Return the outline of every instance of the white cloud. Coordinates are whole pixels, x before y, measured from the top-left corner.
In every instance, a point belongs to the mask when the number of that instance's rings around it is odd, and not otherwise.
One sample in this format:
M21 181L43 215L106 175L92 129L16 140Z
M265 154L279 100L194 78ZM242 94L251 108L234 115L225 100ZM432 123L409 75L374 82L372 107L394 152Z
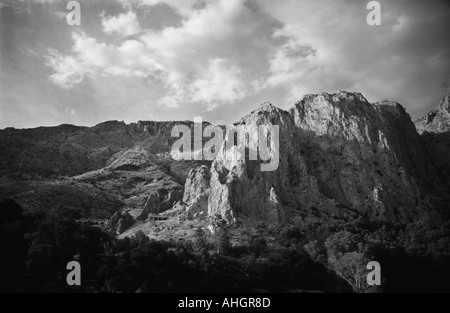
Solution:
M180 14L184 16L190 16L194 10L194 6L199 0L118 0L126 7L131 7L132 4L139 6L153 6L161 4L165 4L176 10ZM218 0L209 0L210 3L216 2Z
M169 107L176 107L186 99L206 105L208 110L212 110L220 103L231 103L234 101L239 100L246 96L247 86L241 77L241 73L240 69L232 65L226 59L218 58L209 61L209 66L195 77L197 78L185 83L180 83L175 80L175 84L172 87L169 94L162 98L159 102Z
M137 18L136 14L130 10L126 13L120 14L116 17L117 16L107 17L101 16L102 20L102 26L104 32L109 34L116 33L121 36L129 36L137 34L141 31Z
M243 98L246 93L246 89L244 81L241 78L241 70L224 59L214 59L209 62L207 70L197 79L193 81L190 87L193 94L192 99L195 102L202 102L211 104L210 109L215 107L214 101L219 101L232 102Z
M221 103L239 100L254 91L255 82L260 78L259 73L268 70L267 58L272 39L270 34L280 26L267 13L255 6L249 6L247 2L242 0L222 0L212 2L202 9L189 11L189 18L185 19L180 27L167 27L160 31L152 30L145 30L133 40L126 40L117 46L100 43L94 38L89 37L84 34L74 33L73 55L62 57L61 60L79 64L79 68L89 68L92 75L107 76L127 76L155 78L162 82L166 88L166 94L162 96L159 102L169 107L176 107L182 104L198 103L210 110ZM134 33L134 31L124 31L125 21L135 20L135 14L130 11L122 16L103 19L102 24L106 32L121 32L122 35ZM63 68L74 74L73 66L55 66L55 61L52 66L60 79L54 81L69 88L86 76L80 72L72 79L73 74L64 76ZM173 1L173 4L182 8L181 2ZM184 7L186 14L193 3ZM158 1L143 1L148 4Z
M276 37L290 38L270 57L271 73L266 81L265 88L281 88L286 90L285 102L291 103L299 99L302 94L323 91L335 91L339 89L361 91L371 102L387 98L399 101L405 105L421 107L426 100L426 90L438 90L442 79L449 68L449 47L445 32L445 14L437 8L445 6L443 2L436 2L432 5L426 5L418 1L381 2L382 10L382 25L373 27L366 24L365 18L368 12L363 5L350 1L344 1L345 5L337 1L318 0L299 3L293 0L284 1L282 5L276 5L271 1L263 0L269 11L278 19L284 23L284 27L275 34ZM303 52L297 55L288 53L293 46L303 47ZM308 51L308 47L315 53L302 53Z
M85 66L82 62L71 56L66 56L61 54L57 51L51 48L48 55L46 59L46 64L52 68L54 72L50 77L50 80L63 88L67 89L71 88L76 84L81 82L84 76L92 76L92 71Z
M74 55L63 55L54 49L50 49L46 59L46 64L52 68L54 72L49 79L64 88L71 88L76 84L81 82L84 77L105 76L140 77L149 77L158 72L158 64L146 52L146 48L141 42L134 40L126 40L119 46L109 45L104 43L100 43L96 40L87 36L83 33L73 33L74 44L73 49Z
M262 0L215 0L203 2L192 0L121 0L130 11L114 17L102 17L103 30L109 34L117 34L123 37L134 35L132 41L128 38L113 38L121 41L115 45L106 44L80 33L75 33L72 51L68 56L51 52L47 62L54 70L51 80L68 89L86 77L131 77L148 79L150 85L157 81L159 102L171 108L189 105L213 110L222 104L234 103L249 97L260 95L274 97L278 105L290 105L306 93L343 89L363 92L369 100L388 98L396 100L424 99L425 90L429 90L448 74L449 53L439 15L442 10L426 11L423 6L409 6L402 2L382 2L382 26L371 27L366 24L367 11L364 4L350 0L336 1L326 0L308 1L286 0L282 1ZM166 3L184 17L178 25L161 29L144 29L135 16L143 6L152 6ZM405 99L398 96L409 92L413 94ZM435 33L442 43L431 41Z

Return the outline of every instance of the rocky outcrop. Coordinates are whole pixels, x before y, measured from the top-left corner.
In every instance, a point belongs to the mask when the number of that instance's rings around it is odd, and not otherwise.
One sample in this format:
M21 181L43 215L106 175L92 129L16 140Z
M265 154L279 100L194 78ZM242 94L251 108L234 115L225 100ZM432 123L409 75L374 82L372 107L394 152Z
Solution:
M210 193L210 181L211 175L209 167L204 165L191 169L187 177L184 189L184 193L181 201L176 202L171 210L163 214L166 216L173 217L181 214L184 218L191 219L195 218L198 219L202 219L207 218L208 208L208 201Z
M430 165L410 117L402 106L395 102L387 101L371 104L359 93L338 92L334 94L323 93L318 95L307 95L290 110L294 118L296 126L305 131L305 135L313 133L308 142L309 150L306 154L312 165L312 171L322 194L328 198L336 200L340 204L368 217L386 220L396 220L407 221L424 214L419 205L421 199L436 182L436 173Z
M168 210L172 208L174 204L182 199L183 193L183 189L179 185L172 184L172 185L163 187L151 193L148 198L141 212L137 218L137 220L143 221L147 219L150 214L159 214Z
M186 180L184 189L183 202L187 203L191 203L194 199L204 192L210 187L210 182L211 176L210 169L204 165L197 168L191 169Z
M446 93L442 98L437 108L414 122L418 132L421 134L421 138L433 166L436 170L442 183L440 185L442 189L441 193L450 193L450 112L450 93Z
M190 171L186 180L184 193L183 198L184 211L187 219L196 218L206 218L207 216L208 201L210 194L210 186L211 174L210 170L208 166L203 165L199 167L195 168Z
M410 117L402 106L395 102L387 101L371 104L360 94L341 91L333 94L324 93L305 96L288 111L281 110L266 102L234 125L252 129L259 125L279 125L279 167L274 171L264 172L260 170L261 160L243 160L231 157L242 147L237 146L231 150L225 150L225 143L211 166L211 175L208 202L208 216L219 216L230 224L235 223L238 216L262 220L275 224L294 219L351 219L362 215L372 219L396 221L409 221L425 215L435 216L436 212L426 195L439 195L439 191L435 188L438 178L434 168L429 165L428 158ZM257 140L257 136L252 135L250 130L249 142Z
M124 211L120 212L121 211L117 212L111 217L106 226L112 233L116 234L120 234L122 233L132 226L136 221L128 212Z
M421 118L418 119L414 122L418 132L421 134L425 132L434 133L445 133L450 131L450 92L445 94L442 98L440 103L437 109L433 110Z
M234 224L238 215L244 217L271 221L275 224L280 223L284 220L285 212L279 199L283 197L284 192L282 180L287 177L284 164L286 158L282 157L286 148L285 144L291 134L289 127L293 123L288 113L275 107L269 103L265 103L235 125L248 133L249 142L245 150L245 142L237 142L235 148L227 150L226 143L234 140L234 132L227 132L225 141L217 157L213 162L211 168L211 191L208 203L208 214L211 216L220 215L227 223ZM236 157L238 151L247 151L248 155L251 153L248 148L257 147L258 143L258 132L257 127L260 125L278 125L284 130L280 130L280 151L270 150L274 158L276 153L280 155L280 165L276 171L261 172L261 160L248 160L248 156L243 160Z

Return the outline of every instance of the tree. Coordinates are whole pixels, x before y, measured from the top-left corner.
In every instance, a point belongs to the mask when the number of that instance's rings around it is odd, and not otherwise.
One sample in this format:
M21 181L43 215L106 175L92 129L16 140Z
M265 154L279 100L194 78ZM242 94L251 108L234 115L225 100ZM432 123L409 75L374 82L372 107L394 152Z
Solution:
M354 292L366 292L370 287L366 282L366 274L367 276L366 266L369 260L366 255L367 248L360 243L357 237L348 231L342 231L332 235L326 240L325 245L327 256L328 267L351 286Z
M327 264L326 251L322 243L321 245L317 240L313 240L306 244L305 244L303 248L307 253L311 259L311 260L315 262L326 266Z
M367 284L366 279L367 272L365 266L369 261L363 253L354 251L352 252L344 253L340 253L336 255L333 254L328 257L328 262L329 266L336 274L347 282L355 292L363 292L369 289Z
M202 228L198 227L195 231L195 239L196 237L194 248L195 253L199 255L205 255L208 253L209 247L208 240L207 240L205 231Z
M227 228L225 227L221 227L216 231L215 238L215 245L216 251L220 254L227 255L229 251L230 246L230 242Z
M267 244L264 238L260 237L256 238L254 238L250 240L249 245L249 251L253 254L255 258L259 258L262 252L266 250L267 248Z

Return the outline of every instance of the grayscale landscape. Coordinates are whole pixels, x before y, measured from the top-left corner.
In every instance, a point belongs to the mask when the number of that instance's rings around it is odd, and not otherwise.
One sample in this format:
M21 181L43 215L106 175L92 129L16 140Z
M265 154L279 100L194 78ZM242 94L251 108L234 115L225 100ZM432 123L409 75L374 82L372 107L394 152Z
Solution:
M345 0L340 5L325 1L284 2L278 8L266 1L81 1L81 26L67 26L65 0L20 2L0 1L0 71L0 292L438 292L449 292L450 262L450 179L449 4L443 0L409 7L404 0L389 4L381 0L382 25L366 24L367 8ZM193 144L196 116L203 117L202 130L211 125L243 127L279 126L278 168L270 171L260 170L266 159L223 159L175 160L172 148L181 135L172 133L176 125L187 126ZM82 268L82 285L68 286L66 264L77 260ZM375 260L382 268L381 282L368 286L366 265ZM342 16L357 20L358 31L343 19L342 24L330 11L348 8ZM322 6L323 24L317 21L322 15L308 15L302 23L300 12L314 12ZM249 154L248 146L236 140L233 145ZM436 36L434 43L416 43L432 34ZM202 146L212 137L202 136Z

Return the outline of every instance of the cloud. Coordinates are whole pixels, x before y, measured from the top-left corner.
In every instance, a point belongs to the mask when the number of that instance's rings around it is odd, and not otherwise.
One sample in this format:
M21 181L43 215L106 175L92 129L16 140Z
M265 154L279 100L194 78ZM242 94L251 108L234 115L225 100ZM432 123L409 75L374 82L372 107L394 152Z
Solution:
M212 110L220 103L231 103L234 101L239 100L245 97L247 91L245 82L241 79L241 73L240 69L232 65L227 59L220 58L210 60L207 68L196 76L197 78L186 84L175 82L169 94L162 98L159 102L169 107L176 107L186 99L189 99L194 102L205 104L208 110Z
M225 59L214 59L209 62L207 70L197 79L191 83L192 99L195 102L201 102L213 104L210 109L214 108L214 101L219 101L232 102L243 98L246 95L245 82L240 78L241 74L241 70L231 64Z
M349 90L360 91L372 102L385 98L396 100L412 109L413 113L435 104L431 93L438 98L443 88L448 88L450 52L446 32L448 25L444 1L438 1L425 5L417 1L381 1L382 26L369 26L366 22L367 10L365 4L351 0L334 1L328 0L305 1L291 0L276 1L268 0L215 0L209 1L187 0L119 0L123 5L118 10L108 11L109 16L101 15L99 21L99 33L89 29L77 30L72 34L73 45L63 53L50 48L46 59L48 65L53 71L49 79L67 90L89 78L121 81L130 78L146 84L156 99L153 103L165 105L159 109L177 115L181 112L204 111L229 121L247 110L239 104L272 101L278 106L289 107L304 94L323 91ZM168 14L174 21L154 27L144 21L148 12Z
M137 18L136 14L130 10L126 13L118 15L117 17L113 16L111 17L107 17L101 16L102 20L102 26L104 32L109 34L116 33L121 36L125 37L137 34L141 31Z
M434 90L438 96L442 91L439 87L442 79L449 70L450 58L446 29L448 22L445 11L445 3L437 1L426 5L417 1L381 1L382 26L367 26L366 17L368 12L363 5L350 1L310 1L300 4L296 1L284 1L283 5L277 6L272 2L263 0L266 7L276 18L283 22L284 27L275 33L274 37L287 39L273 55L270 60L270 73L262 88L281 88L286 91L285 102L291 103L299 99L302 94L323 91L334 91L339 89L361 91L373 102L386 98L398 101L413 108L423 107L425 101L428 107L432 101L426 90ZM299 53L292 53L296 48Z
M119 0L124 6L128 8L133 5L138 6L150 6L148 7L156 6L161 4L165 4L174 9L180 14L184 16L188 16L192 14L195 9L195 5L201 1L195 0ZM210 0L211 3L217 2L217 0Z
M149 31L142 35L141 39L154 54L159 61L166 74L164 78L169 89L169 95L161 100L162 103L174 105L190 101L204 103L208 108L212 108L222 101L228 102L242 99L247 94L253 92L252 81L258 78L263 71L267 69L267 57L266 53L272 44L271 34L279 25L261 9L249 7L244 1L229 0L225 1L217 1L194 13L179 28L169 27L160 32L154 31ZM261 53L262 46L265 51Z
M74 44L71 55L63 56L52 53L49 57L49 64L55 72L52 76L52 81L68 89L88 76L138 77L149 78L149 83L157 79L165 85L166 93L158 102L169 107L175 107L189 103L198 103L210 110L222 103L228 103L242 99L255 90L254 85L263 72L269 71L267 59L269 50L276 49L271 34L281 26L261 8L247 1L235 0L213 1L201 9L189 11L189 18L185 19L180 27L167 27L161 30L148 29L143 31L132 40L126 40L117 45L103 43L82 33L73 33ZM126 31L127 25L137 23L135 14L129 11L116 17L102 18L103 31L110 33L115 32L123 35L136 34L138 26L134 27L133 31ZM185 8L187 14L187 7L175 1L176 5ZM156 5L158 1L144 3Z
M126 40L121 45L117 46L100 43L95 39L90 37L83 33L74 32L72 36L75 42L72 48L73 55L64 55L51 48L46 58L46 64L53 69L54 73L50 76L50 80L64 88L70 88L79 83L86 77L106 76L119 77L149 77L158 72L158 64L150 56L145 47L141 42L134 40Z
M50 75L50 80L54 83L66 89L70 89L76 84L81 82L84 76L92 76L92 72L88 69L80 62L75 58L71 56L66 56L61 54L57 51L51 48L47 57L46 58L46 65L50 66L53 69L54 73Z
M40 3L47 3L51 4L59 1L61 0L34 0L35 2Z

